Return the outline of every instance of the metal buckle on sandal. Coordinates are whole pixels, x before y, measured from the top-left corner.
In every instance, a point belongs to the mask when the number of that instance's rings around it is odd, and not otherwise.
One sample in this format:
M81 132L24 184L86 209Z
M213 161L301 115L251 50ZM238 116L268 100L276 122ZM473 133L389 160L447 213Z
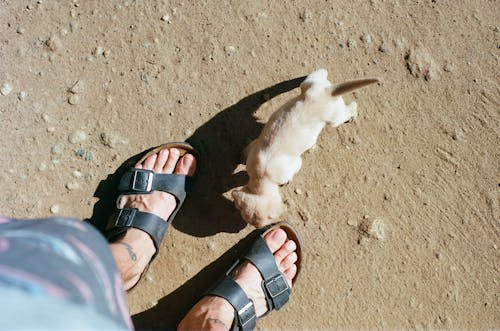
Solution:
M116 226L125 227L129 227L131 226L136 213L138 210L134 208L127 208L125 209L121 209L116 220L115 225Z
M140 169L135 169L134 172L132 179L131 186L131 190L133 191L146 192L150 192L152 188L154 173L154 172L150 170Z
M250 322L256 318L255 309L252 307L254 306L252 301L250 300L245 306L238 311L238 315L241 323L242 328Z
M273 299L279 296L285 292L290 288L287 281L286 280L282 274L280 274L265 282L264 283L265 286L269 294Z

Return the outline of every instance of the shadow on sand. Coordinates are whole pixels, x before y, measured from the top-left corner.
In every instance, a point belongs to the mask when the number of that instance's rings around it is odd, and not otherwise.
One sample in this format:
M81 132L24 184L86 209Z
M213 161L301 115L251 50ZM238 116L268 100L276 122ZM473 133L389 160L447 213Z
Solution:
M299 86L305 77L301 77L283 82L259 91L241 100L237 103L220 112L214 117L197 129L186 141L193 145L200 153L198 164L196 181L173 225L177 230L193 236L202 237L213 235L220 232L237 233L246 226L239 214L230 201L223 197L223 193L235 187L243 185L247 182L246 173L233 174L234 169L241 161L241 152L249 142L257 137L261 130L263 125L255 121L253 113L268 99L289 91ZM95 204L91 218L87 220L103 232L108 220L115 207L115 203L117 196L116 187L123 172L135 164L148 151L144 151L126 160L117 170L100 183L94 195L100 200Z
M268 99L298 87L305 77L299 77L269 87L244 98L237 103L219 113L195 131L186 141L199 150L199 155L196 181L173 225L176 229L192 236L203 237L222 232L237 233L246 226L239 214L230 201L223 197L223 193L235 187L246 184L247 179L246 174L233 174L234 170L241 160L241 152L249 142L258 136L263 125L255 121L253 113ZM160 300L157 306L132 317L137 329L144 330L162 329L167 330L175 328L185 314L201 297L211 284L215 282L242 253L258 232L254 231L230 249L225 254L205 268L179 288ZM92 216L88 221L103 232L108 220L115 207L117 195L116 188L122 173L137 162L148 151L144 151L126 160L117 170L100 183L94 195L99 199L94 207Z

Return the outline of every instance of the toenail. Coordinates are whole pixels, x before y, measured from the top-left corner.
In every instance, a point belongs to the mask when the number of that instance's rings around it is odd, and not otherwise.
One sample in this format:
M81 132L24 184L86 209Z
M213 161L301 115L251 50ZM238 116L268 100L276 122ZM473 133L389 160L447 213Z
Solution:
M295 242L290 240L286 245L286 246L289 250L293 250L292 251L296 249L296 244Z
M180 154L179 150L174 148L173 147L170 151L171 153L176 155Z

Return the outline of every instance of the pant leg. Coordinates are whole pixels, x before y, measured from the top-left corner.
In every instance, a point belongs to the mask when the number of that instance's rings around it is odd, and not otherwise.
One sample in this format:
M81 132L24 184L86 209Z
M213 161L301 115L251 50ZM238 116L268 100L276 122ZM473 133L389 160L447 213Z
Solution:
M87 307L111 319L127 328L132 329L131 319L126 304L123 284L107 242L99 232L87 223L71 219L59 218L33 220L20 220L0 219L0 287L13 288L19 289L35 297L44 296L64 300Z

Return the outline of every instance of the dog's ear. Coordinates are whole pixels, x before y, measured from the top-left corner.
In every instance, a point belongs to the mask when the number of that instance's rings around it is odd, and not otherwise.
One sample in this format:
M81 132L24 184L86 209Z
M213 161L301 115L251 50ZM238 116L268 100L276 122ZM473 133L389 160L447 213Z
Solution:
M361 79L353 80L338 84L332 86L331 89L331 95L335 97L358 89L363 87L369 85L380 82L381 81L377 78L364 78L366 79Z

